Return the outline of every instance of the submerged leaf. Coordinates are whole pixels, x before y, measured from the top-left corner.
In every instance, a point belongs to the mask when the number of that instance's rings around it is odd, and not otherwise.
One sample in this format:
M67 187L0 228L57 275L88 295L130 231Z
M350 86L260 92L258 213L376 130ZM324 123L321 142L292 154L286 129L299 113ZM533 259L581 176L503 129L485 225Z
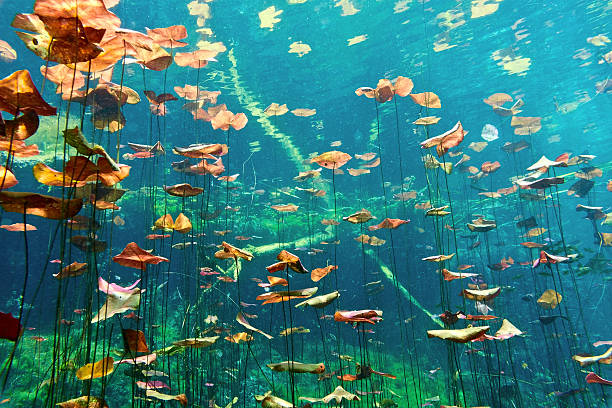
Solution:
M434 337L458 343L466 343L480 337L484 334L489 330L489 326L482 326L478 327L470 327L462 329L442 330L430 330L426 332L429 338Z
M543 293L537 301L537 303L541 308L546 309L555 309L562 300L563 296L552 289L548 289Z
M327 275L333 270L339 269L338 268L338 266L334 265L329 265L323 268L316 268L311 271L311 279L313 282L317 282Z
M170 262L167 258L152 255L138 246L135 242L132 242L127 244L121 253L113 257L113 261L123 266L144 270L146 269L146 265L151 264L157 264L161 262Z
M324 295L317 296L307 300L299 303L294 306L297 308L306 306L310 306L316 308L322 308L332 303L336 299L340 296L339 291L334 291L334 292Z
M27 70L20 70L1 80L0 81L0 110L16 115L20 112L33 111L42 116L52 116L56 115L56 108L52 107L44 101L33 82Z
M73 147L81 154L88 157L95 155L101 155L107 159L112 169L116 171L120 170L117 164L108 154L102 146L95 144L89 144L79 128L75 127L74 129L68 129L63 132L66 143Z
M82 207L82 200L78 199L63 200L59 198L34 193L18 192L8 192L0 191L0 205L5 211L10 212L23 213L35 215L46 218L59 220L73 217L79 212Z
M94 363L90 363L80 368L76 372L76 377L80 380L86 380L104 377L114 371L114 359L111 357L106 357L101 360Z
M236 321L243 326L249 330L256 332L263 335L265 337L269 339L271 339L274 337L268 334L267 334L260 330L254 327L247 321L242 312L239 312L236 317Z
M105 400L99 397L91 396L83 396L66 401L56 404L61 408L109 408Z

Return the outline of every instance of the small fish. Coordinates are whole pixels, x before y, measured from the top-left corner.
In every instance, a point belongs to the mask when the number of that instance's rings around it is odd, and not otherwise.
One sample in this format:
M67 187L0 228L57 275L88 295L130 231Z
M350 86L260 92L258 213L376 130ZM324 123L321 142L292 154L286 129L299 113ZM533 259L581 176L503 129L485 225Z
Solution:
M489 312L493 310L493 309L489 307L489 306L482 302L476 301L475 308L479 313L485 315Z
M522 300L528 302L532 301L534 299L534 295L533 293L529 293L522 296L521 297Z
M299 334L310 333L310 330L303 327L304 326L300 326L298 327L294 327L283 330L280 333L281 336L285 336L295 334Z
M350 362L354 360L355 359L351 356L347 355L340 355L338 356L340 360L342 360Z
M172 245L172 248L181 250L189 247L193 245L193 246L197 245L197 242L187 242L183 243L177 243Z
M374 334L375 332L374 330L370 329L358 329L358 332L366 333L370 334Z
M585 389L584 388L580 388L578 389L574 389L567 391L563 392L555 391L549 394L550 395L548 396L553 395L558 398L562 399L585 391Z
M228 370L230 369L224 369L224 372L234 379L238 379L237 378L233 373Z
M147 377L150 376L159 376L168 377L168 374L165 373L161 371L149 370L143 370L141 371L142 375L143 375Z
M143 319L134 312L130 312L130 313L124 316L123 317L123 318L130 319L138 321L138 320Z

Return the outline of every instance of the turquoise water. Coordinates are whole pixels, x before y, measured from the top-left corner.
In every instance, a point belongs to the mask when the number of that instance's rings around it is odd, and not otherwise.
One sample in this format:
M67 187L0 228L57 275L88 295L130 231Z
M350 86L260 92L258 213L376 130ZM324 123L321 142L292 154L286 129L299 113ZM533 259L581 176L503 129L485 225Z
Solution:
M341 387L347 392L340 405L359 407L610 407L610 288L612 229L609 145L612 46L609 38L612 4L604 1L555 2L515 1L277 1L145 2L134 0L44 0L20 2L0 0L0 109L6 124L0 136L3 179L0 190L4 283L0 291L1 406L192 407L236 406L307 407ZM200 189L184 197L166 188L181 182ZM43 97L28 99L27 76ZM170 42L165 32L147 30L175 26ZM182 62L199 49L191 68ZM21 33L36 31L36 45ZM61 86L51 72L64 70ZM26 201L12 192L32 193Z

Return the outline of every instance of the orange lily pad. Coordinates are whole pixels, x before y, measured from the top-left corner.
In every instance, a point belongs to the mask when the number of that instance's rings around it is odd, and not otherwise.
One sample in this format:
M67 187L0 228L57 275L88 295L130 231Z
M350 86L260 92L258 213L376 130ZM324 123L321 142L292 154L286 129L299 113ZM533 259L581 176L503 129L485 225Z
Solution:
M119 254L113 257L113 261L123 266L144 270L148 264L158 264L161 262L170 262L167 258L152 255L148 252L140 248L135 242L128 243L123 251Z
M63 200L55 197L33 193L21 192L10 192L0 191L0 205L5 211L10 212L23 213L35 215L51 219L62 219L71 218L79 212L82 206L82 200L78 199Z
M20 70L1 80L0 81L0 110L16 115L20 112L31 110L42 116L52 116L56 115L56 108L52 107L44 101L33 82L29 73L27 70Z

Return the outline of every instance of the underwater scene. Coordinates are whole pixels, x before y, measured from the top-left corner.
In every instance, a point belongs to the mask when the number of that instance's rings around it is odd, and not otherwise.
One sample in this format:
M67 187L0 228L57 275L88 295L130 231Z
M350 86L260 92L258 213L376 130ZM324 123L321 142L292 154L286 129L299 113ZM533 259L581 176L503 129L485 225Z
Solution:
M529 408L612 408L612 1L492 0L0 0L0 363L0 407L123 408L311 408L331 406L374 408Z

